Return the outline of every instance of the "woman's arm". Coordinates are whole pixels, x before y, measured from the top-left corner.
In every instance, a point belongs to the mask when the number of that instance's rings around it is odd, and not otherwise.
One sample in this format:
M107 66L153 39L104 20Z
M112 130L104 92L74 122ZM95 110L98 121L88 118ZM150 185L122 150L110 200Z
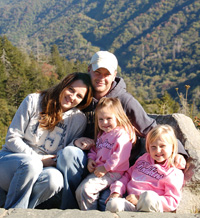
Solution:
M4 146L9 150L13 152L17 152L29 154L34 155L38 155L26 142L25 137L24 139L25 133L31 119L31 116L33 112L33 99L32 95L28 95L22 102L17 111L14 117L8 130L6 138L6 142Z

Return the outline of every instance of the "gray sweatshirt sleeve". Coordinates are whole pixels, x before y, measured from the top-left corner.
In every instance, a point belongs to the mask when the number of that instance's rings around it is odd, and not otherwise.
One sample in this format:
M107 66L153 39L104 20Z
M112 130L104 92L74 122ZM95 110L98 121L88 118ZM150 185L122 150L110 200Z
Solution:
M32 95L28 95L23 101L19 107L16 113L8 130L6 138L6 142L4 146L5 148L13 152L20 153L24 153L32 155L36 155L39 157L37 153L25 142L24 138L25 132L31 118L31 113L33 113L34 107Z
M146 137L147 133L155 126L157 125L156 122L156 120L148 116L141 105L131 94L127 93L123 94L125 95L120 96L120 99L124 109L133 126L137 129L142 137Z
M68 138L66 142L66 145L64 146L74 146L74 140L80 137L82 137L84 132L86 128L87 120L85 114L78 110L77 109L76 114L75 112L71 118L71 122L70 127L68 130Z

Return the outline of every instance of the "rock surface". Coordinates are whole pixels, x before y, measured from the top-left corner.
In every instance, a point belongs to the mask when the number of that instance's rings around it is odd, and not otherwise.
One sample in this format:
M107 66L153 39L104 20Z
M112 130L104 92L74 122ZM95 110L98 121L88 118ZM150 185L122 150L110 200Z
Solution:
M159 217L166 218L199 218L200 214L186 214L166 213L157 213L127 212L112 213L110 212L102 212L94 210L92 211L69 210L61 210L55 209L47 210L27 209L10 209L8 210L0 209L0 218L25 218L29 217L32 218L47 218L45 217L52 218L145 218L161 218Z

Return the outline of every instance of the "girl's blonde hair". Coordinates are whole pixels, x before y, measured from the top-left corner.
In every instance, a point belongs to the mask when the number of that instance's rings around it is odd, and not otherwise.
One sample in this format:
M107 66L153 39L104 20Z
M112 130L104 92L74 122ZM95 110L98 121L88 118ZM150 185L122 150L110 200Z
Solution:
M150 144L154 143L156 140L160 138L165 141L172 146L172 153L168 160L168 165L169 167L174 166L174 159L177 154L178 150L178 144L177 139L175 135L175 133L172 127L166 124L164 125L158 125L151 130L147 135L146 142L146 150L149 154L149 148Z
M98 113L101 109L106 108L106 110L111 111L115 116L117 121L117 125L122 127L129 133L130 137L130 141L132 141L133 145L136 141L136 136L135 129L128 118L123 109L120 100L117 98L110 98L104 97L100 99L95 110L95 142L97 138L98 133L99 134L101 135L104 132L99 128L98 123Z
M61 93L65 88L70 86L74 81L80 80L87 86L87 90L86 94L83 99L76 107L81 110L87 107L91 103L92 99L92 87L90 77L88 74L79 72L75 72L68 75L59 83L56 85L46 90L40 91L42 97L41 104L42 112L40 113L40 117L39 121L40 125L43 129L52 130L53 130L56 125L62 120L62 111L60 101L60 97Z

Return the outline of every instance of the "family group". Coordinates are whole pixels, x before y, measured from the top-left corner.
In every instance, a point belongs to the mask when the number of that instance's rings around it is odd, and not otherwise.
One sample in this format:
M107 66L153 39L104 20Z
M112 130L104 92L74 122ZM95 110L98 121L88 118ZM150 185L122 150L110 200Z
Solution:
M0 152L0 207L8 208L53 208L109 211L113 212L124 211L139 211L158 212L175 211L180 203L182 188L184 184L184 170L188 156L182 144L176 137L173 128L168 125L157 125L156 120L149 117L141 105L126 89L126 85L123 79L117 76L118 61L115 55L107 51L98 51L92 57L88 69L88 73L75 72L66 76L61 82L49 89L30 94L21 103L9 127L5 142ZM145 139L145 148L140 144L141 139Z

